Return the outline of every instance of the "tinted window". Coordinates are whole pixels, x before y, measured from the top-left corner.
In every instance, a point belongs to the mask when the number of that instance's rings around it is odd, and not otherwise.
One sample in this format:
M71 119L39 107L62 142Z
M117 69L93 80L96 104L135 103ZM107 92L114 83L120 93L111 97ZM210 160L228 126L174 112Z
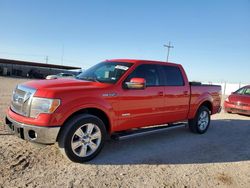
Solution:
M63 76L74 76L71 74L65 73L63 74L61 75Z
M165 65L167 66L161 66L164 72L166 79L166 85L169 86L182 86L184 85L184 81L182 75L182 74L179 68L174 66L169 66Z
M246 88L245 92L243 93L246 95L250 95L250 88Z
M158 86L163 85L161 78L160 80L160 75L159 73L156 65L149 64L145 64L137 67L128 77L128 78L124 81L129 82L131 78L144 78L146 81L146 86Z
M234 93L240 94L243 94L245 89L246 88L242 88L238 90Z

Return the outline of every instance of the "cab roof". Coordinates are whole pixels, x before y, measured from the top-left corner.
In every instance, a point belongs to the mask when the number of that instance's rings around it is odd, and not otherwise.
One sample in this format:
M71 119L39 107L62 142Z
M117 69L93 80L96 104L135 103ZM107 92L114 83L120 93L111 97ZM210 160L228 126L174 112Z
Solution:
M132 59L111 59L109 60L104 61L107 62L123 62L137 64L141 63L146 64L150 64L154 63L158 64L162 64L167 65L165 64L172 65L176 65L178 66L179 64L167 62L152 60L148 60Z

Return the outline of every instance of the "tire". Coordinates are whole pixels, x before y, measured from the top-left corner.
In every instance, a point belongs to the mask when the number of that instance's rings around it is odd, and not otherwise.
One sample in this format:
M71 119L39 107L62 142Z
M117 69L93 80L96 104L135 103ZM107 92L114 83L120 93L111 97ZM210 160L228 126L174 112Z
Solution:
M101 119L97 117L92 115L85 114L76 116L64 125L64 128L60 134L58 141L58 146L63 149L66 155L71 161L81 163L89 161L97 156L103 147L106 137L106 131L105 126Z
M189 120L189 128L191 132L200 134L204 134L207 130L209 128L210 122L210 112L208 108L204 106L201 106L198 110L196 114L194 119Z

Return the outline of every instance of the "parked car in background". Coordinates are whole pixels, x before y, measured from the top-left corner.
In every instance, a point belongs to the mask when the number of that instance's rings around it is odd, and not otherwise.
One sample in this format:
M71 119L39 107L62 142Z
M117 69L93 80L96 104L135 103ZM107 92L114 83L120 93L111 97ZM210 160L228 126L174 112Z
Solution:
M64 78L73 78L76 76L74 74L68 73L58 73L60 74L53 75L49 75L45 78L47 79L51 79Z
M31 69L27 74L26 76L29 78L44 79L45 77L40 71L40 70L35 69Z
M224 110L229 113L235 113L247 115L250 115L250 85L243 87L234 92L225 100L224 105Z

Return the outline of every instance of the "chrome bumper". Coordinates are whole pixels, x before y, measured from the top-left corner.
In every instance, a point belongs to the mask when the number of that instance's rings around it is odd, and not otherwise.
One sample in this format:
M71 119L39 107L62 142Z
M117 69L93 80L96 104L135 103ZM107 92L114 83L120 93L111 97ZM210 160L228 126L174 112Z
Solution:
M60 127L45 127L30 125L25 124L18 122L7 116L5 119L5 125L9 131L13 133L19 137L25 140L27 140L33 142L45 144L51 144L55 143L60 129Z

